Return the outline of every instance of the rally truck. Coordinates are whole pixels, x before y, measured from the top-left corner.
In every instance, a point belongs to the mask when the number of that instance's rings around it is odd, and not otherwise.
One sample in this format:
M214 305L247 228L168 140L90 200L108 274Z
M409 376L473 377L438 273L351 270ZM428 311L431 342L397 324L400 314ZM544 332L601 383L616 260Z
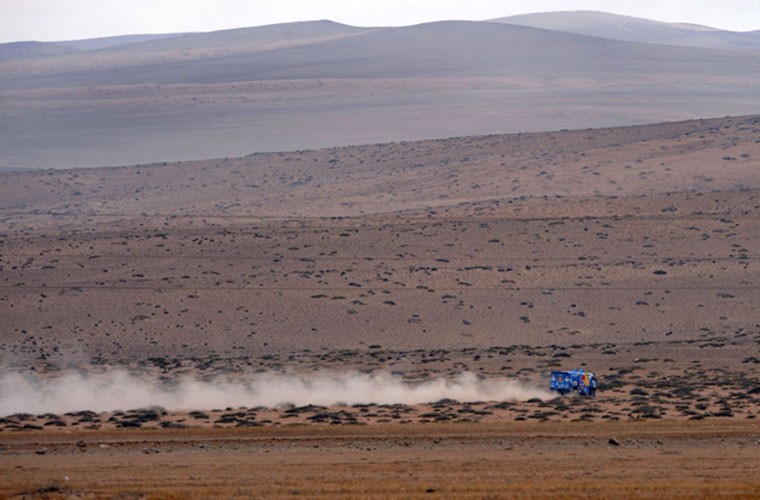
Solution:
M577 369L570 371L551 371L550 390L555 391L563 395L569 393L576 392L580 395L590 397L594 397L597 389L597 381L594 373L586 371L582 369Z

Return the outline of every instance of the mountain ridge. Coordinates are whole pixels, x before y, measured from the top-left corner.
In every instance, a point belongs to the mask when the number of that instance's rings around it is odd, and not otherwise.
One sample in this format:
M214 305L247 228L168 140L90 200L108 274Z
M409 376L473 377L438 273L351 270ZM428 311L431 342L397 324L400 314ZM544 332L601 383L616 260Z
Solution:
M12 88L30 88L90 85L201 83L316 78L364 78L456 75L515 75L547 77L578 74L611 76L621 72L658 70L673 73L677 71L694 74L723 72L745 74L760 70L760 52L748 55L709 49L665 46L615 40L600 40L589 36L508 24L471 21L440 21L406 27L365 30L328 24L328 30L313 30L314 24L296 25L307 30L283 36L274 28L258 28L253 31L235 31L234 36L254 37L253 45L230 52L200 52L197 57L185 57L186 39L197 40L196 36L176 37L126 46L79 56L80 67L69 63L37 76L14 75L13 69L7 68L0 77L0 85ZM143 50L163 43L175 46L180 46L157 61L142 58ZM112 52L124 57L124 63L102 65L101 60ZM229 38L215 32L210 45L218 44ZM40 72L40 65L33 65L34 70Z
M0 167L88 167L243 155L253 153L486 134L640 124L757 112L757 90L760 86L760 51L731 51L628 42L508 24L476 21L444 21L397 28L358 28L325 21L318 21L164 38L82 53L0 62Z
M654 21L650 19L591 10L570 10L527 13L472 22L490 22L518 25L610 39L643 43L654 43L705 48L760 48L760 42L754 38L760 35L760 29L742 32L721 29L695 23ZM82 39L45 42L26 40L0 43L0 50L7 45L32 42L36 44L72 48L82 52L122 48L142 44L144 49L161 48L161 41L167 39L193 41L223 37L227 35L260 33L267 31L286 30L306 26L339 28L356 32L394 28L386 26L354 26L326 19L277 23L255 26L223 29L204 32L157 33L149 34L129 34ZM420 23L396 28L404 28L457 20L456 19ZM709 43L715 36L730 37L723 44ZM678 39L689 34L697 37L692 41Z
M614 14L598 11L556 11L554 12L540 12L493 19L490 21L559 31L615 40L699 48L730 50L760 50L760 37L754 32L737 32L688 23L671 23L630 16Z

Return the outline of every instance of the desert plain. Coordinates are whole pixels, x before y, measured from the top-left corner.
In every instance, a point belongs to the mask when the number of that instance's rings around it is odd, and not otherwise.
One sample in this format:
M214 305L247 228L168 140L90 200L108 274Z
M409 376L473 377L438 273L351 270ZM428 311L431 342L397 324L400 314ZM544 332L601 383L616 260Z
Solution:
M0 172L0 357L4 371L0 447L0 495L11 498L402 497L756 497L760 492L760 281L760 177L760 116L741 116L636 126L399 142L120 167ZM110 381L104 389L120 398L118 381L164 387L163 396L190 380L208 386L254 383L264 377L297 382L308 394L276 405L262 404L250 393L236 400L198 398L132 407L106 403L111 393L83 400L77 390L100 378ZM495 381L515 383L520 390L500 400L444 397L429 401L404 401L379 393L384 379L407 388L442 382L483 388ZM601 387L594 399L547 393L549 371L581 367L596 372ZM319 384L326 379L369 381L369 390L355 401L339 401Z

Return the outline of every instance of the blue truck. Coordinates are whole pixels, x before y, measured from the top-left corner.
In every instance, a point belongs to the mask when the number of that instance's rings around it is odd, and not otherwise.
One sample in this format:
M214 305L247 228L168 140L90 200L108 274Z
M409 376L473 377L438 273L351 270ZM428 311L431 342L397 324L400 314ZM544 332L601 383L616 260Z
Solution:
M586 371L582 369L577 369L570 371L551 371L550 390L558 392L563 395L568 393L575 392L583 396L594 397L597 389L597 381L594 373Z

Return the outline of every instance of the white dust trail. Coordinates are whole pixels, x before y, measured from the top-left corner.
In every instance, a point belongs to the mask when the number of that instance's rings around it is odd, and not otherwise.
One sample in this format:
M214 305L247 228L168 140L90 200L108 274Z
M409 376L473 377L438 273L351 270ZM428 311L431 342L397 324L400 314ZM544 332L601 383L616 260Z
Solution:
M301 406L309 404L328 406L336 404L415 404L433 402L446 398L463 402L484 401L523 401L533 398L550 399L554 396L546 390L509 379L482 379L471 373L464 373L453 379L438 378L419 383L407 383L400 377L382 373L367 374L359 373L325 374L309 378L285 374L264 374L246 381L230 382L214 381L208 382L187 378L178 380L170 385L155 383L122 371L113 369L99 374L83 375L73 371L53 377L40 378L12 373L0 375L0 415L19 413L60 413L79 410L104 411L124 410L157 406L172 410L208 409L231 407L275 407L287 404Z

